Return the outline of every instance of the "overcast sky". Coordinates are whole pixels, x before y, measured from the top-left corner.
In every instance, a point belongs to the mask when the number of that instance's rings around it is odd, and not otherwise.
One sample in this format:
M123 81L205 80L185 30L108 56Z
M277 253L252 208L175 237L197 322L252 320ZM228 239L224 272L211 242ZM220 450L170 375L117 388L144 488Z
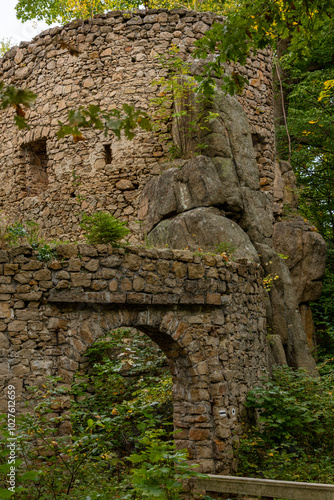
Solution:
M11 38L12 40L12 45L18 45L22 41L29 41L37 34L48 28L46 24L40 21L31 21L23 23L16 18L15 6L18 0L0 0L1 9L0 18L0 40Z

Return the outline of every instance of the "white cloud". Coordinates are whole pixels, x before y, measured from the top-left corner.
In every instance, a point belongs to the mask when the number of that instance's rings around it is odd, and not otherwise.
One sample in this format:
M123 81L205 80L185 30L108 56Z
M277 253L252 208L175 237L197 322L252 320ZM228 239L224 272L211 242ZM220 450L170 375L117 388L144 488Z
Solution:
M6 39L11 38L11 45L17 45L22 41L29 41L35 36L49 27L43 21L30 21L23 23L19 20L16 17L15 5L17 4L17 0L0 0L1 9L0 12L0 40L4 38Z

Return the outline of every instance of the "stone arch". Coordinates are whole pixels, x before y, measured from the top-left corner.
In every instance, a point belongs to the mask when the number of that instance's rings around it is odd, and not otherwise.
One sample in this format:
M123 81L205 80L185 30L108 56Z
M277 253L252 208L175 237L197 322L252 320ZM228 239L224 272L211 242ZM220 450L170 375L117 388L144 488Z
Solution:
M177 435L178 444L189 449L192 460L200 464L204 472L229 473L233 468L233 442L240 432L240 420L247 391L259 381L268 367L265 334L265 312L261 272L258 264L241 260L233 262L212 254L196 255L189 251L134 248L118 249L103 245L74 244L57 246L58 260L46 264L40 262L30 247L15 248L10 252L0 251L2 281L0 285L0 411L6 412L7 398L6 387L10 384L17 388L17 411L23 411L29 396L28 386L44 384L48 375L59 376L69 384L85 351L104 332L124 326L131 326L144 332L161 347L169 361L174 382L173 397L174 426L182 431Z
M53 375L62 377L65 382L70 383L83 355L94 342L107 332L123 327L134 327L144 333L164 351L171 372L173 383L173 417L174 427L177 432L176 444L180 447L188 449L191 460L201 465L202 469L208 472L215 469L214 459L214 421L210 399L210 387L209 372L206 359L208 347L205 342L200 341L201 333L203 338L211 328L207 325L193 327L187 320L190 311L176 308L172 311L163 307L158 308L150 306L130 308L90 304L70 306L57 305L59 320L53 317L53 325L55 330L67 339L67 346L63 350L65 355L58 357L58 361L53 368Z

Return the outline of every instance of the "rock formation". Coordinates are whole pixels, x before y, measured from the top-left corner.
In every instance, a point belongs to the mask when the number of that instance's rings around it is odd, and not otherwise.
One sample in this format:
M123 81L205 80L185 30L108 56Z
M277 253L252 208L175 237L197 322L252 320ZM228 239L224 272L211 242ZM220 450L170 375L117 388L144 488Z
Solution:
M271 288L268 294L267 309L268 333L272 364L287 364L297 367L305 367L312 372L316 372L315 362L309 349L301 316L298 306L308 306L308 301L317 299L321 291L321 279L324 269L326 246L321 236L311 230L310 226L298 216L275 223L275 215L280 215L281 205L289 205L293 211L297 202L294 175L289 164L283 162L278 166L280 177L275 180L275 204L260 189L259 169L256 163L250 128L246 114L236 99L217 89L213 102L209 107L217 115L204 129L199 127L199 133L188 137L186 120L174 121L174 139L177 145L189 159L179 168L168 168L161 175L150 180L144 189L140 202L139 217L145 221L144 230L150 243L159 247L183 248L188 247L192 250L214 251L218 244L228 244L236 248L233 257L242 257L255 261L260 260L266 276L271 276ZM204 154L196 156L194 152L199 142L205 143ZM275 252L289 255L287 262ZM198 104L194 102L192 108L195 117Z
M318 300L321 294L322 286L321 280L325 269L326 257L326 246L322 237L316 232L316 228L310 225L302 217L297 214L298 200L296 193L296 182L294 174L289 163L283 161L276 164L276 174L274 188L274 209L277 217L277 221L274 226L273 240L275 249L280 253L288 257L286 261L295 290L298 304L309 347L314 348L315 344L312 314L309 303Z

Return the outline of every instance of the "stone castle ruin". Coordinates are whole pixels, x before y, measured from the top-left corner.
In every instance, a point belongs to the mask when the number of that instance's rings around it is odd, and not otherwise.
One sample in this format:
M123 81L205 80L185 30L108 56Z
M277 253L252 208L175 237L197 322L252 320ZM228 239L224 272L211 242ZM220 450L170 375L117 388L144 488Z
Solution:
M108 111L126 102L147 111L161 90L153 81L167 74L156 55L166 54L171 46L178 46L180 56L191 63L191 72L199 72L199 63L190 58L194 41L203 35L215 21L224 22L221 17L179 9L169 11L162 9L129 13L113 12L45 31L36 38L11 49L0 61L1 79L16 86L28 87L39 95L35 107L28 111L30 130L18 131L13 124L13 110L1 112L0 179L0 201L2 213L18 221L35 220L47 237L80 242L58 247L59 260L44 265L29 247L0 251L0 354L1 394L9 383L17 385L23 405L27 386L42 382L45 375L61 375L69 384L84 352L104 331L128 325L147 333L163 350L169 360L174 384L174 426L182 430L179 439L206 472L229 472L233 466L232 432L238 434L242 404L247 392L273 364L286 364L315 371L312 317L309 302L319 298L327 248L321 236L298 214L295 178L289 163L276 161L273 116L272 62L269 49L258 53L240 70L250 81L239 98L227 96L218 88L209 109L216 115L198 134L188 135L187 120L169 120L153 132L138 132L132 142L88 130L85 141L75 144L71 138L57 139L58 120L65 122L68 110L95 104ZM89 213L102 209L129 223L132 246L120 250L101 245L95 248L83 243L79 224L82 211ZM233 261L212 253L219 244L233 247ZM76 48L77 58L60 45L59 39ZM183 153L180 158L171 159L170 143ZM268 293L263 290L262 279L267 276L273 283ZM204 146L200 155L194 153L199 140ZM145 248L143 239L155 248ZM288 256L286 262L276 252ZM196 103L191 107L196 118Z

